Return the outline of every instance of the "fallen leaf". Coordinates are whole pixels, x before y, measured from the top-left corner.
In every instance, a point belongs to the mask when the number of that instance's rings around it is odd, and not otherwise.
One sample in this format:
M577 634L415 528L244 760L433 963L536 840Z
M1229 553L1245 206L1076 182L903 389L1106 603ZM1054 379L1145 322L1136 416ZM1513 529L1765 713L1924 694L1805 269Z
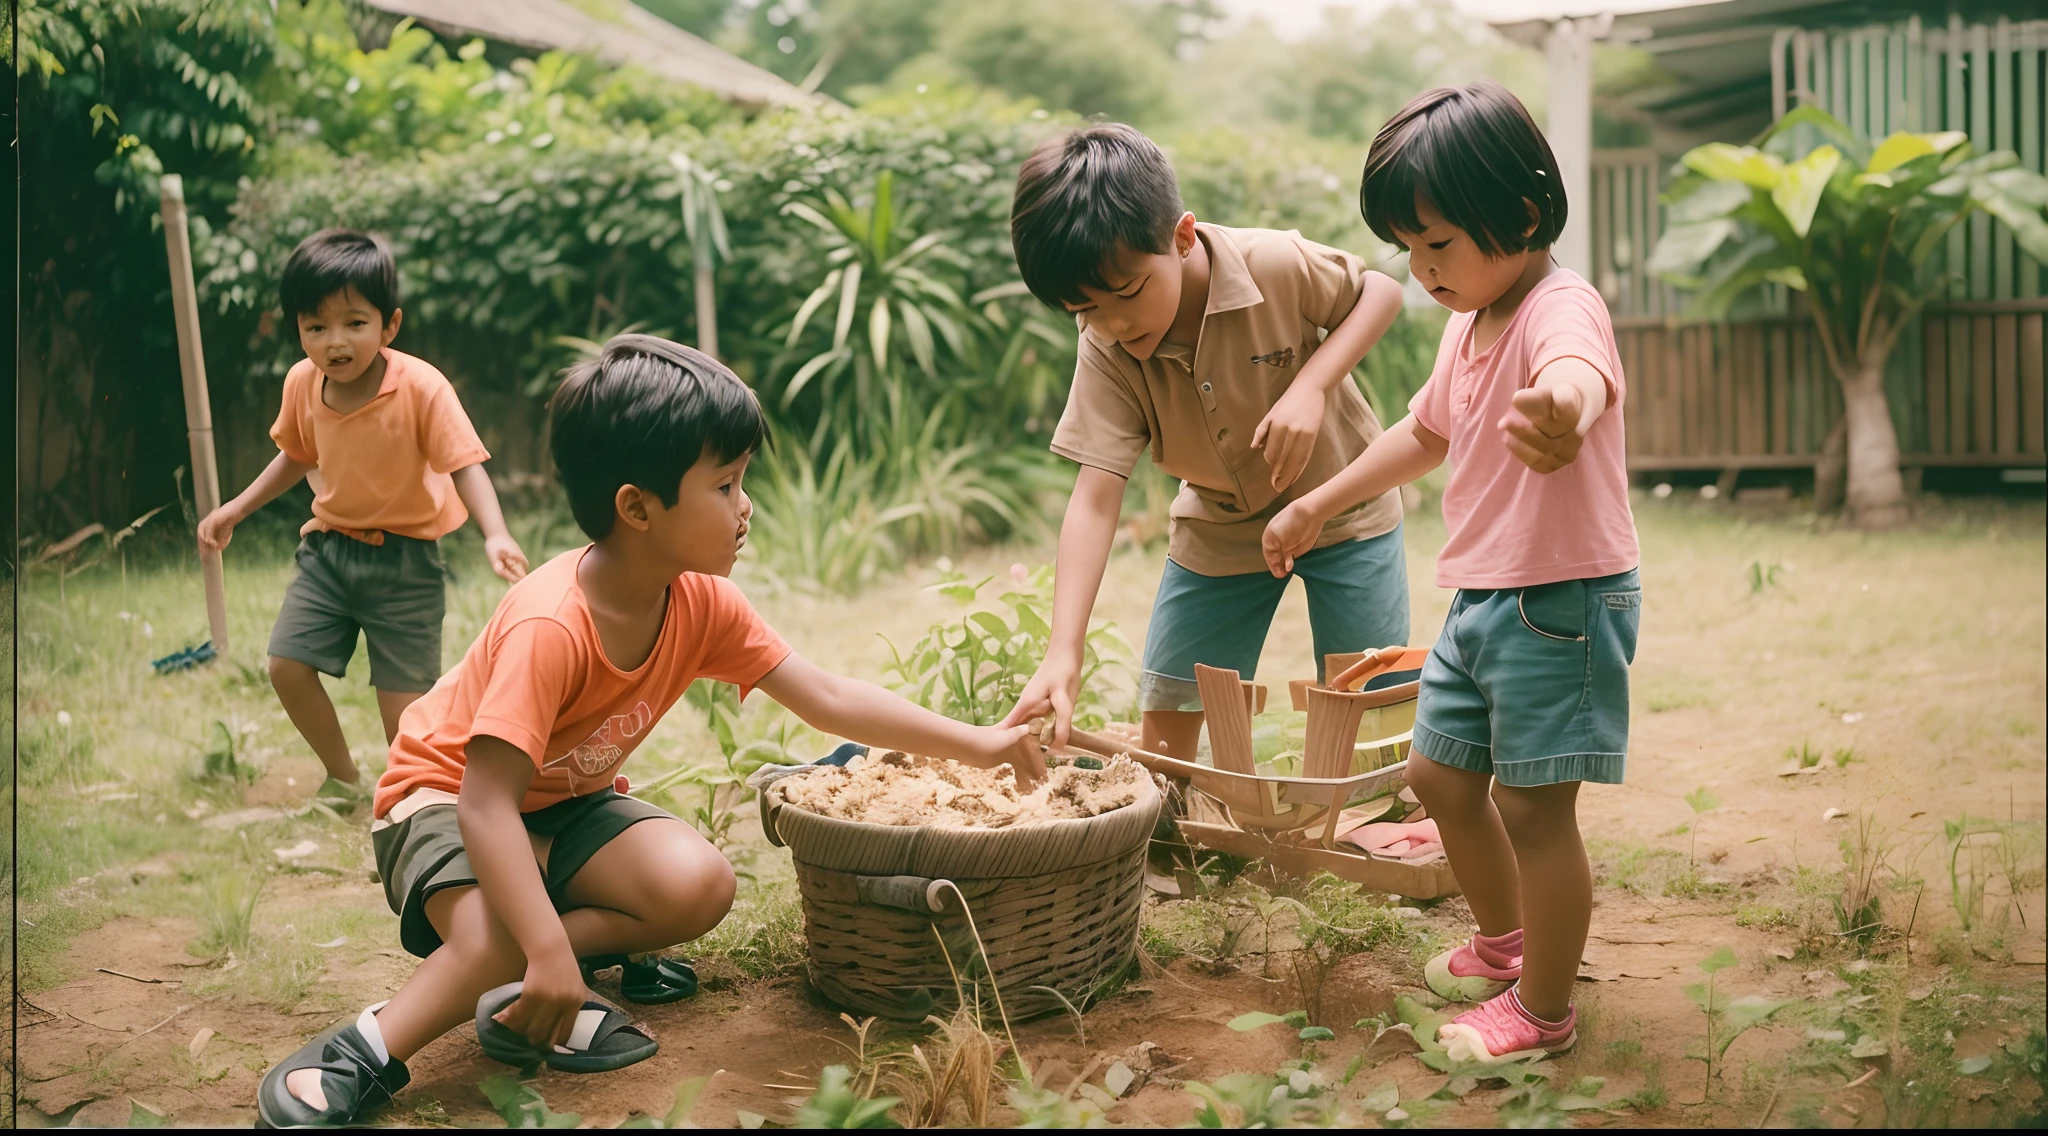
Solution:
M1670 936L1637 936L1597 934L1590 937L1612 945L1669 945L1677 940Z
M216 1031L210 1027L203 1027L196 1032L188 1045L188 1053L195 1060L201 1055L212 1038L216 1035Z
M1763 835L1750 838L1745 841L1746 844L1752 844L1770 839L1769 835Z
M1796 952L1792 947L1782 947L1773 948L1771 952L1772 956L1782 960L1790 960L1795 957Z
M1779 771L1777 775L1781 777L1804 776L1814 775L1823 772L1823 767L1818 765L1803 767L1793 767Z
M283 848L273 849L274 854L280 858L288 860L301 858L310 855L319 850L319 844L311 840L303 840L289 848Z
M1112 1096L1122 1097L1136 1079L1136 1074L1123 1061L1115 1061L1104 1074L1104 1086Z
M348 943L348 938L345 934L326 942L315 944L317 948L326 949L330 949L339 947Z
M1848 811L1840 808L1831 807L1825 810L1821 818L1823 822L1850 815Z

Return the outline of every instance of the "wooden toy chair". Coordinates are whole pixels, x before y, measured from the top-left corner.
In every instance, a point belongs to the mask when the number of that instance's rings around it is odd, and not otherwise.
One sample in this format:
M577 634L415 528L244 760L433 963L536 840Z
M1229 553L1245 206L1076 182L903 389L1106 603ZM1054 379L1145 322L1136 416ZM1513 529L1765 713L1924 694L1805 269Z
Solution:
M1404 672L1419 671L1424 650L1373 652L1336 675L1343 685L1302 687L1299 696L1308 716L1301 777L1264 774L1257 769L1251 739L1251 687L1234 672L1197 665L1196 676L1206 717L1213 767L1155 754L1080 731L1070 731L1071 745L1107 756L1125 752L1156 773L1180 780L1221 807L1219 819L1187 817L1177 824L1192 845L1263 860L1277 870L1303 876L1323 869L1369 888L1422 900L1456 894L1457 886L1445 863L1418 865L1372 855L1336 840L1343 812L1352 802L1395 790L1403 779L1419 683ZM1407 680L1375 685L1377 676ZM1370 741L1357 740L1366 725Z

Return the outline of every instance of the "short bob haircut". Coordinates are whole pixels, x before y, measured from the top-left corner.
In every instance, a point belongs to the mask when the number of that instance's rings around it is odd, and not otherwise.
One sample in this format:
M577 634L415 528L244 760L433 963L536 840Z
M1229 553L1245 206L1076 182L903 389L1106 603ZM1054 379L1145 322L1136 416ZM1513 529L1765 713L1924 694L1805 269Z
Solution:
M386 326L400 306L399 282L392 249L383 238L375 234L332 227L308 237L297 246L284 267L279 291L282 308L288 318L315 314L325 299L352 288L379 311Z
M1140 253L1159 254L1170 249L1173 229L1184 212L1174 172L1158 146L1134 128L1121 124L1100 124L1078 129L1041 143L1022 164L1016 184L1011 219L1013 249L1022 278L1034 296L1050 307L1088 302L1079 287L1109 290L1102 272L1121 246Z
M578 526L594 541L610 535L617 519L615 500L619 488L629 484L656 495L667 508L675 505L685 473L706 455L723 465L758 449L765 435L764 417L754 393L725 365L697 350L648 334L621 334L607 341L597 358L571 368L549 404L551 454Z
M1432 89L1416 97L1383 126L1371 144L1361 181L1359 206L1370 228L1381 239L1396 243L1395 230L1414 234L1422 230L1415 203L1419 194L1449 222L1468 233L1485 256L1498 257L1551 246L1567 221L1567 200L1552 150L1521 102L1498 83L1488 80L1465 86ZM1531 203L1535 214L1531 232Z

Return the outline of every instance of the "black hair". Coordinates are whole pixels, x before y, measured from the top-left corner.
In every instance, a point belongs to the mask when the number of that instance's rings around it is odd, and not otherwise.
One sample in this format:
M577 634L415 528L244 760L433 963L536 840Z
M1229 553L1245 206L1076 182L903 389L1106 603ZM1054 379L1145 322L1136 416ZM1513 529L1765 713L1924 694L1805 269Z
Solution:
M387 325L400 305L398 276L391 247L380 235L332 227L309 236L296 247L284 267L279 289L283 311L288 318L314 314L326 299L351 287L376 308Z
M1501 85L1488 79L1468 86L1437 88L1417 96L1384 125L1371 144L1360 185L1360 208L1368 225L1379 238L1396 243L1395 229L1413 234L1422 230L1415 203L1420 194L1450 223L1467 232L1485 255L1494 258L1552 245L1568 219L1566 195L1552 149L1520 101ZM1535 226L1530 232L1530 202L1535 206Z
M607 341L597 358L571 368L549 404L551 455L578 525L592 540L604 540L616 523L615 495L628 484L656 494L667 508L675 505L685 473L707 454L722 464L759 449L767 428L756 395L728 367L698 350L650 335L624 333Z
M1184 209L1173 170L1159 147L1132 126L1110 123L1081 128L1043 142L1025 160L1018 175L1011 216L1012 245L1021 276L1033 295L1050 307L1087 302L1079 287L1108 290L1102 271L1121 245L1139 253L1165 253Z

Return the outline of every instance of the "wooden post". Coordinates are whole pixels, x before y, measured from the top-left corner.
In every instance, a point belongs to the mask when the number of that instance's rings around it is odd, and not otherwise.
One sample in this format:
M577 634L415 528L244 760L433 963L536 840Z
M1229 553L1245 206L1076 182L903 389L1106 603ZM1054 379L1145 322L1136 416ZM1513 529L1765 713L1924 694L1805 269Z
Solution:
M180 175L164 175L161 180L161 213L167 244L180 359L196 511L202 519L220 506L221 501L184 198ZM200 556L212 644L217 657L226 655L229 646L225 600L224 572L221 553L201 551Z

